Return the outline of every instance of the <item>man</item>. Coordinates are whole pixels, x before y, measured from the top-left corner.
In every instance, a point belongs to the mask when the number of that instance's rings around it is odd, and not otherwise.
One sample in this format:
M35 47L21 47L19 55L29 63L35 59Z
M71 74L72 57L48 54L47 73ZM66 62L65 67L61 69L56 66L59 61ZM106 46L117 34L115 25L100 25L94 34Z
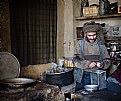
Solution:
M90 84L91 84L90 76L90 72L92 72L98 69L107 69L110 65L110 57L104 43L104 40L101 32L102 28L100 24L98 23L92 22L88 22L83 25L84 38L83 40L79 40L77 43L75 48L73 61L75 65L74 75L76 83L76 91L84 88L85 85ZM98 61L98 65L97 63Z

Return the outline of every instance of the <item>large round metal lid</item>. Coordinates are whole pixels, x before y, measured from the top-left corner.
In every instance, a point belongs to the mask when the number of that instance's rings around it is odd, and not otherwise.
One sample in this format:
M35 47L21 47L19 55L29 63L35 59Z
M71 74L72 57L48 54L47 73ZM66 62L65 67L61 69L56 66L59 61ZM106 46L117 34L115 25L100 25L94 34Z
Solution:
M14 78L19 76L20 70L20 65L18 60L13 54L6 52L0 52L0 80Z

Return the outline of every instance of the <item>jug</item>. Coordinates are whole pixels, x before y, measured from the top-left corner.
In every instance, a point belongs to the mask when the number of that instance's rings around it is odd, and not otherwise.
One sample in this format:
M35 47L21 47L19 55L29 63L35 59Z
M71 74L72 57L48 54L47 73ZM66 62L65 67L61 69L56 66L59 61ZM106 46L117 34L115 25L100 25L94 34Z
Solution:
M89 5L89 1L87 0L82 0L81 3L81 9L80 16L83 16L83 7L88 7Z
M108 0L99 0L99 15L104 15L108 13L108 8L109 4L110 4Z

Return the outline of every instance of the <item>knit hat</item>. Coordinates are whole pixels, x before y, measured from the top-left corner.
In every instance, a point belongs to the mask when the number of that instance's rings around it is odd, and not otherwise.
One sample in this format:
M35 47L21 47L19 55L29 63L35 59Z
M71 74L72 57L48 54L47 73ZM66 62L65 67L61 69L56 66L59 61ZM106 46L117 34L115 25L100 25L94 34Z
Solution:
M98 23L96 23L93 21L89 22L86 22L83 26L83 31L86 32L99 32L102 28L100 24Z

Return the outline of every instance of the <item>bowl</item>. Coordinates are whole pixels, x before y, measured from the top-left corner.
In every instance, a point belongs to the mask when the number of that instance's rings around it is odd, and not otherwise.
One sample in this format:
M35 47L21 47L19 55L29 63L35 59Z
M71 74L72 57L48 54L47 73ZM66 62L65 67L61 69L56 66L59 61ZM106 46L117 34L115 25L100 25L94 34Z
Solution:
M93 92L93 91L97 91L98 89L98 85L85 85L84 87L86 91Z

